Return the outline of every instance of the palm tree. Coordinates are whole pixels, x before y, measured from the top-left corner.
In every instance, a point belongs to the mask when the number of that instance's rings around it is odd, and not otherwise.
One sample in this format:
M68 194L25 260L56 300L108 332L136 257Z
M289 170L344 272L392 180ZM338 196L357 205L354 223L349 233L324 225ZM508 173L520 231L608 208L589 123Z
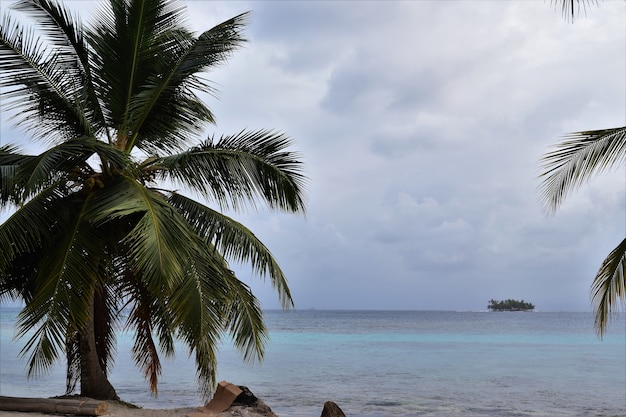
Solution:
M576 132L566 135L563 141L555 145L554 150L545 154L542 160L543 173L539 177L544 179L540 186L540 196L548 212L554 213L569 193L593 176L623 163L626 156L626 127ZM618 312L620 301L626 301L626 238L608 256L602 263L593 281L591 289L591 297L595 312L595 327L599 337L605 333L610 317ZM575 14L586 10L588 5L599 4L599 0L560 0L564 17L574 19Z
M161 355L174 355L174 340L181 340L196 360L199 392L208 397L215 384L216 346L227 333L246 360L262 359L267 334L260 306L249 287L238 279L227 262L249 263L255 273L270 279L285 309L294 305L284 274L270 252L246 226L221 213L254 206L258 199L277 211L304 212L303 188L305 180L298 155L287 150L292 141L279 131L259 130L201 139L203 129L215 118L196 93L214 91L198 74L223 63L244 40L241 33L247 14L238 15L195 37L184 25L185 7L173 0L112 0L96 14L93 27L82 26L67 8L50 0L18 0L4 17L0 30L0 66L3 106L32 138L45 141L47 148L39 155L26 155L15 145L0 146L0 208L16 210L0 227L0 300L11 298L25 302L17 320L18 336L26 340L22 353L27 358L29 376L47 371L64 353L67 360L68 392L80 381L81 395L102 399L118 398L106 375L114 358L116 329L124 328L134 332L133 357L156 395ZM37 21L36 31L23 25L15 16L18 11ZM187 195L203 196L205 204Z
M555 145L554 149L543 156L542 161L543 173L539 176L543 179L540 187L540 197L549 212L554 213L569 193L595 175L603 172L610 168L623 163L626 156L626 126L609 129L577 132L566 135L563 141ZM595 327L600 336L605 332L610 316L618 311L619 300L626 301L626 238L609 255L602 263L593 281L591 292L595 313Z

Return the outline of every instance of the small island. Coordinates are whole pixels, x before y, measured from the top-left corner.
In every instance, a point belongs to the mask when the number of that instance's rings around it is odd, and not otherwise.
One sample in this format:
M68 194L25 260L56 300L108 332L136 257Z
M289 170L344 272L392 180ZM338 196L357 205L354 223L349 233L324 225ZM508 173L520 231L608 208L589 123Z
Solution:
M517 300L509 299L501 301L493 300L493 299L489 301L488 308L489 310L498 311L531 311L535 309L535 306L531 303L526 302L523 300L519 301Z

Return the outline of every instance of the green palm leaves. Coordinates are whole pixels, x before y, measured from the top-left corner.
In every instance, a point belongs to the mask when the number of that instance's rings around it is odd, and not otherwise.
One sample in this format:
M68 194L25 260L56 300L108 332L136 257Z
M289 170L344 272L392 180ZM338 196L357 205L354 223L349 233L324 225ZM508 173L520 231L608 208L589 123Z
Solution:
M593 4L598 5L600 0L552 0L551 3L561 3L562 14L564 18L569 20L574 21L576 15L582 12L586 13L588 6L591 6Z
M626 239L624 239L607 257L603 262L593 282L591 291L596 313L595 324L599 334L602 335L606 328L610 317L615 314L620 301L623 303L626 298L626 281L625 277L626 265Z
M157 173L165 179L170 179L219 203L225 208L239 209L245 203L253 203L257 199L264 201L273 208L297 212L304 204L300 194L304 181L301 171L301 163L294 158L294 154L284 150L290 145L290 140L284 135L270 131L263 130L250 132L243 131L235 135L223 137L215 143L211 138L186 152L153 161L151 165L162 167Z
M86 30L68 11L50 0L18 0L12 8L36 20L37 30L25 27L9 13L0 27L0 66L4 109L12 112L16 124L51 146L39 155L24 155L14 144L0 147L0 207L17 209L0 227L0 298L22 299L26 305L19 318L19 335L27 339L23 352L29 359L29 374L44 372L64 353L68 363L68 390L80 379L82 391L95 392L83 376L92 363L106 374L113 358L116 329L123 325L135 334L133 357L156 394L161 354L174 355L174 339L182 340L196 360L201 393L208 396L215 381L215 351L223 335L228 334L248 361L262 358L267 337L258 300L230 269L228 261L250 264L254 272L270 280L285 308L294 305L285 276L273 256L248 228L217 210L239 209L262 202L272 209L303 213L305 179L298 155L288 150L291 140L283 134L269 130L245 131L215 139L195 139L214 118L197 93L213 91L198 74L223 63L241 43L246 14L229 19L196 37L183 25L185 8L179 2L163 0L113 0L95 16L96 25ZM167 183L205 198L205 204L167 188ZM87 359L83 345L92 337L98 357Z
M540 196L549 212L553 212L558 208L568 194L592 176L603 172L612 167L624 164L626 155L626 127L573 133L567 136L565 140L555 146L554 150L546 154L542 160L543 165L542 182L540 188ZM601 336L606 329L609 316L617 309L619 300L626 301L626 283L624 276L626 265L626 245L624 240L611 253L604 261L595 278L592 287L592 301L595 307L596 316L595 323L598 332Z
M542 160L544 170L542 174L543 180L540 190L542 200L549 211L554 212L560 205L568 194L595 174L599 174L614 166L624 162L626 155L626 127L619 128L578 132L567 135L563 141L555 146L553 150L545 155Z
M34 137L56 142L82 135L90 136L94 133L88 113L98 107L91 103L95 97L88 98L90 84L85 79L88 59L81 26L74 22L67 11L46 0L30 1L24 0L16 3L16 9L24 12L36 19L44 37L37 37L33 28L26 28L9 14L5 15L0 30L0 70L3 74L1 85L8 90L3 99L9 109L17 110L16 121L31 131Z

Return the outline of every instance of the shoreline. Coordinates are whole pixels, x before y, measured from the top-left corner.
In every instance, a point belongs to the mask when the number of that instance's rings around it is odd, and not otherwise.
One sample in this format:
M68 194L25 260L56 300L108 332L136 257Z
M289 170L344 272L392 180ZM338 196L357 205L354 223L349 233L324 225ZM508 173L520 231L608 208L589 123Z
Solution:
M245 386L238 386L222 380L218 385L212 399L208 403L195 406L190 406L171 408L143 408L134 404L120 400L95 400L91 398L78 396L45 398L41 397L2 397L1 407L5 407L13 410L4 410L0 408L0 417L43 417L55 415L72 417L80 415L120 417L262 417L278 417L268 406Z
M195 417L199 416L214 417L266 417L274 413L267 414L258 412L253 408L244 406L233 406L221 413L214 414L202 412L202 406L164 409L140 408L126 403L115 401L105 401L108 405L108 413L100 415L106 417ZM0 410L0 417L47 417L56 416L79 417L72 414L57 413L53 414L38 412L14 411L6 411Z
M184 417L193 412L197 412L198 407L190 407L167 409L158 409L142 408L121 402L115 401L105 401L108 405L108 412L102 416L119 417ZM6 411L0 410L0 417L49 417L55 415L67 415L65 414L52 414L36 412Z

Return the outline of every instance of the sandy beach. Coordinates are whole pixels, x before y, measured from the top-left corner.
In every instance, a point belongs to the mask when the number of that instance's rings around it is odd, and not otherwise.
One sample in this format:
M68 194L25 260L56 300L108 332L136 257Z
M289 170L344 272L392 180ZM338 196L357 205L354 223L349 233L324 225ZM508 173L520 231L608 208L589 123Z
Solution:
M159 409L137 408L115 401L110 401L108 404L108 412L105 416L118 417L184 417L190 413L196 412L196 408ZM0 411L0 417L50 417L50 414L31 412Z
M161 417L277 417L265 403L254 395L247 387L235 385L227 381L220 381L209 403L195 407L190 407L166 409L158 409L142 408L123 401L101 401L85 397L75 396L68 398L34 398L2 397L1 407L11 410L25 410L34 409L36 412L24 411L8 411L0 410L0 417L27 417L50 416L52 411L56 411L53 415L67 415L72 416L80 414L113 416L118 417L146 417L150 416Z
M191 414L195 416L201 415L198 407L167 409L136 408L119 402L112 401L108 402L108 413L104 416L117 417L185 417ZM224 412L216 414L204 414L208 417L266 417L266 414L262 414L249 407L234 406ZM0 417L50 417L51 414L32 412L0 411ZM63 414L53 414L56 415L65 415Z
M119 401L99 401L86 398L74 397L83 404L87 401L91 407L90 411L96 410L100 411L99 415L114 417L277 417L265 403L256 397L245 387L246 393L240 389L236 390L237 395L228 396L228 391L224 390L221 382L212 400L205 408L202 404L195 407L189 407L166 409L155 409L138 407L131 404ZM73 410L70 414L56 413L9 411L0 410L0 417L49 417L53 415L66 415L70 417L77 416ZM100 406L106 402L106 413L102 414Z

